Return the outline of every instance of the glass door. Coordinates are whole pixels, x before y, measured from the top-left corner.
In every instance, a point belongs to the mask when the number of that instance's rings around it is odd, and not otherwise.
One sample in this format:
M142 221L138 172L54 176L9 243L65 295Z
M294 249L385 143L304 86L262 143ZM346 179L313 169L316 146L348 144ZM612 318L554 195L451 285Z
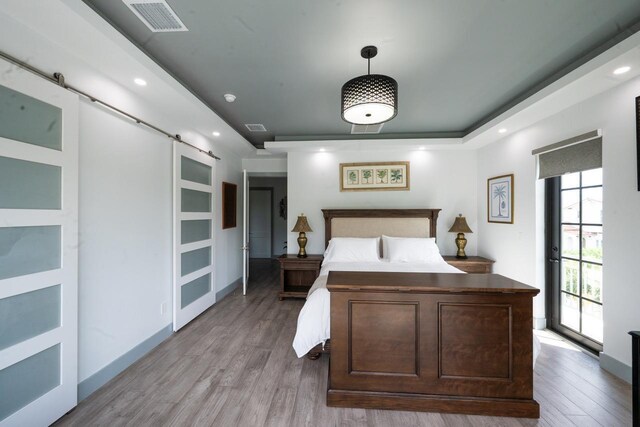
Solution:
M215 196L212 185L215 181L214 164L215 160L210 156L174 141L174 241L173 286L173 328L177 331L215 303L216 297L214 264Z
M602 279L603 263L603 234L602 215L603 199L602 168L569 174L547 180L547 210L548 264L547 275L550 286L550 297L549 306L551 314L550 326L557 331L577 341L595 351L602 351L603 329L603 283Z
M77 402L77 358L78 160L78 98L67 91L4 62L0 61L0 426L25 425L49 425L73 408Z

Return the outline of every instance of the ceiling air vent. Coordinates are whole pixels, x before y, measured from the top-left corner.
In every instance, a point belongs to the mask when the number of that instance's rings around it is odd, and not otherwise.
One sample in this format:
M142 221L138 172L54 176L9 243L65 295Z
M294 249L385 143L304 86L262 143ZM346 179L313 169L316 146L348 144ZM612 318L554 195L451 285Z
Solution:
M249 131L254 132L266 132L267 130L263 124L245 124L245 125Z
M361 125L353 124L351 130L351 134L376 134L380 133L381 130L384 124L385 123L379 123L381 124L365 125Z
M165 0L122 0L142 22L153 32L166 32L189 31Z

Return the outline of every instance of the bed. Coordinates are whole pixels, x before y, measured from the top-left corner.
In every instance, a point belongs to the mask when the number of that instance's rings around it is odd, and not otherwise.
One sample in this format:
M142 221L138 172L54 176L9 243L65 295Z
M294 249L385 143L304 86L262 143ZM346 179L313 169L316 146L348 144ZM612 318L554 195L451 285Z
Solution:
M539 405L533 398L533 373L535 343L532 332L532 299L539 290L498 275L466 275L435 256L419 262L397 262L391 259L349 262L351 258L337 260L330 255L326 260L301 312L293 345L298 356L319 357L321 352L330 352L330 362L327 401L328 406L410 410L539 418ZM386 236L424 241L436 237L438 209L350 209L330 210L323 210L325 221L325 242L328 252L333 248L330 242L346 238L365 241Z

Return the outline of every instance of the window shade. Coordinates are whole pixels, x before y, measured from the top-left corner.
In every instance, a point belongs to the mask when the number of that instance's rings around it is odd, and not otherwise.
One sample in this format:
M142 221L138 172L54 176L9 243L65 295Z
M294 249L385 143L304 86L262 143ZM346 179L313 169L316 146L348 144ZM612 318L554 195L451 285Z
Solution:
M602 167L602 140L597 130L589 133L538 149L531 153L538 156L538 178L543 179L558 176L569 173L579 172Z

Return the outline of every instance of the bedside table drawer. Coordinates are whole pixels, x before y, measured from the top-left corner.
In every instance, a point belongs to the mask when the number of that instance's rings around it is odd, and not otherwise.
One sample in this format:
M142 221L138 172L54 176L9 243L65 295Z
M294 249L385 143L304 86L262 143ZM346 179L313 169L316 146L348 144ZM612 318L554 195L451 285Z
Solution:
M444 256L445 261L449 264L467 273L474 274L486 274L491 273L494 261L486 258L475 256L471 256L466 259L460 259L454 256Z

